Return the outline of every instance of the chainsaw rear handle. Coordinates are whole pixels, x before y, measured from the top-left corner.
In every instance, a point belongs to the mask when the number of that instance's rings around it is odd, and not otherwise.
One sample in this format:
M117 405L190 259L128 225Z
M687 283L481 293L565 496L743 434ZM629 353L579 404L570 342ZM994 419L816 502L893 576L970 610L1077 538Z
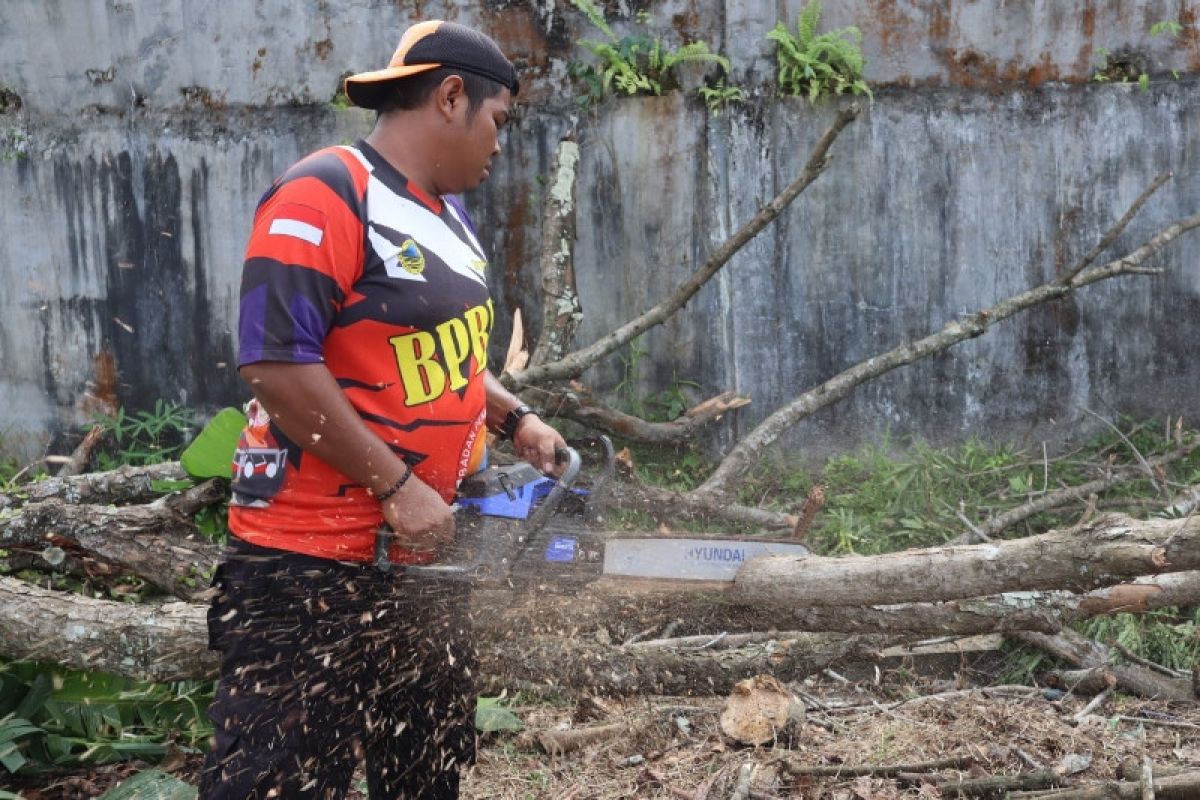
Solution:
M577 451L570 447L556 447L555 452L555 463L566 465L554 486L536 511L530 515L520 537L520 543L524 544L535 533L541 529L573 486L581 469L582 459ZM433 564L406 567L406 571L415 574L435 574L449 577L458 576L469 578L488 565L441 565ZM376 531L374 546L374 565L383 572L390 571L393 565L389 557L390 546L395 534L385 521ZM462 508L456 505L452 507L457 515Z

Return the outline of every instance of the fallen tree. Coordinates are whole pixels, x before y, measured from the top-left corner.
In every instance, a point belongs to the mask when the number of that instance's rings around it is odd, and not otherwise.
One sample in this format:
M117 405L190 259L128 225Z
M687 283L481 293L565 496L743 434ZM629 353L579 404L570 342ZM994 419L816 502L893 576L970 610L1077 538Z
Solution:
M815 605L866 605L926 600L939 601L1007 591L1049 589L1088 590L1140 575L1200 569L1200 519L1164 520L1138 520L1114 514L1096 520L1074 531L1054 531L1029 538L984 544L899 552L880 556L837 558L774 556L751 560L738 573L736 583L742 601L770 606Z
M788 594L753 595L740 575L738 585L600 580L576 594L490 590L476 592L473 610L486 676L496 685L508 681L564 688L601 687L612 692L656 691L690 693L716 691L758 671L793 677L849 660L867 658L884 644L911 642L931 635L1037 631L1055 635L1069 622L1097 615L1200 602L1200 571L1178 572L1102 588L1088 593L1022 591L921 603L883 604L909 591L893 575L913 569L912 563L937 564L956 559L971 564L980 586L1003 585L1017 590L1040 578L1036 571L1024 576L1021 557L1004 553L998 544L917 551L882 556L802 559L798 570L812 569L812 584L800 605ZM216 663L206 648L205 605L184 603L145 605L105 601L42 589L13 578L0 578L0 653L9 658L42 659L144 679L162 680L210 676ZM1015 553L1035 552L1049 562L1073 563L1067 554L1083 546L1095 573L1077 585L1117 579L1116 564L1177 568L1191 562L1174 556L1180 550L1195 550L1191 521L1108 519L1091 528L1002 543ZM155 574L179 574L180 567L198 564L174 549L174 566L151 565ZM210 549L198 562L211 568L216 556ZM144 558L129 568L148 570ZM742 569L753 572L760 564L753 561Z

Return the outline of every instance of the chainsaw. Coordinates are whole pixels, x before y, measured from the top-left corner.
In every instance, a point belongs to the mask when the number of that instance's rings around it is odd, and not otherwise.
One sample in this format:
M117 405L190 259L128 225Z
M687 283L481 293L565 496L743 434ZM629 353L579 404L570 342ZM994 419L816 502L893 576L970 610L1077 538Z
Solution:
M404 574L455 581L486 587L532 585L566 589L589 583L603 576L684 581L732 581L739 567L751 558L768 555L808 555L808 549L799 543L765 539L722 539L651 536L615 536L597 529L615 473L612 441L602 436L586 440L574 440L555 454L562 473L557 477L547 476L525 461L490 467L463 480L454 504L456 525L455 540L439 551L439 560L426 565L403 565ZM385 525L376 533L375 565L383 571L393 568L387 554L394 534ZM588 465L600 467L591 482L580 480L584 461L577 446L594 451Z

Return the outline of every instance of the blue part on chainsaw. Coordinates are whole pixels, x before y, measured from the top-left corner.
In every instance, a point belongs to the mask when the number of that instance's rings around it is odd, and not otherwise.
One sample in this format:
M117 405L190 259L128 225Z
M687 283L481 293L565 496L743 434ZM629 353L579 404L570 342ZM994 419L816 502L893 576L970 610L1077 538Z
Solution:
M470 507L476 509L480 515L513 519L527 519L540 502L550 493L556 483L555 479L542 477L521 486L512 487L510 491L501 491L496 494L483 497L470 497L458 496L454 503L463 508ZM586 497L589 491L585 489L573 488L570 492L581 497Z
M556 481L550 478L540 477L531 482L510 488L489 496L479 497L458 497L455 502L461 507L474 507L481 515L516 519L527 519L536 503L545 497L553 487Z

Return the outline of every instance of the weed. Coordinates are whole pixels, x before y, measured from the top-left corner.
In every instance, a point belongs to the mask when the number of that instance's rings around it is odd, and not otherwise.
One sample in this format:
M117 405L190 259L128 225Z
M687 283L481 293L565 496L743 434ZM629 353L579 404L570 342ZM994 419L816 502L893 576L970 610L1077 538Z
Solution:
M712 86L706 85L699 88L698 93L704 101L707 108L713 116L720 116L723 110L734 104L742 102L744 98L743 91L739 87L726 86L723 78L717 80Z
M30 144L28 135L22 128L10 127L0 132L0 162L14 161L28 156Z
M649 351L642 343L640 337L631 341L628 346L628 355L618 352L618 357L622 364L622 379L613 390L623 408L636 416L644 416L645 410L639 387L641 376L641 363Z
M195 423L195 413L188 408L158 399L152 411L141 411L130 414L120 407L115 414L98 416L94 422L104 427L111 440L110 447L96 451L96 465L103 470L112 469L122 464L145 465L163 462L178 457L192 434Z
M1149 66L1143 56L1127 48L1116 52L1110 52L1107 48L1101 47L1094 52L1096 61L1092 81L1097 82L1136 83L1141 91L1148 91L1150 84ZM1175 39L1182 31L1182 26L1177 20L1162 20L1151 25L1148 31L1152 38L1163 36ZM1171 70L1173 77L1177 79L1179 75L1176 70Z
M1189 670L1200 658L1200 609L1194 608L1185 613L1176 608L1165 608L1146 614L1120 614L1088 620L1077 626L1080 632L1089 637L1113 645L1119 645L1144 658L1170 668Z
M168 684L146 684L99 673L86 673L28 663L0 664L0 763L10 772L28 772L55 767L133 759L155 759L165 755L171 742L187 750L201 746L212 733L205 711L212 698L213 683L187 681Z
M1165 35L1173 38L1178 36L1182 31L1182 26L1177 20L1162 20L1152 25L1149 29L1149 34L1153 37L1157 37L1161 35Z
M341 73L338 79L335 91L328 104L335 110L343 110L354 107L345 91L344 87L346 78L353 74L352 70Z
M874 96L863 78L865 60L860 49L861 31L852 26L821 34L816 32L822 9L820 0L812 0L800 13L795 34L783 22L779 22L766 36L777 45L777 81L780 93L792 96L806 96L812 104L822 97L845 94Z
M599 8L590 0L570 0L604 36L603 40L580 39L580 44L600 60L597 66L577 63L571 65L569 73L584 85L584 94L577 98L582 105L589 105L611 92L622 95L660 95L679 86L675 68L686 62L714 62L728 72L730 65L728 59L711 52L706 42L694 42L672 49L660 39L640 30L637 34L618 37L608 24ZM643 25L647 18L643 12L636 20Z

